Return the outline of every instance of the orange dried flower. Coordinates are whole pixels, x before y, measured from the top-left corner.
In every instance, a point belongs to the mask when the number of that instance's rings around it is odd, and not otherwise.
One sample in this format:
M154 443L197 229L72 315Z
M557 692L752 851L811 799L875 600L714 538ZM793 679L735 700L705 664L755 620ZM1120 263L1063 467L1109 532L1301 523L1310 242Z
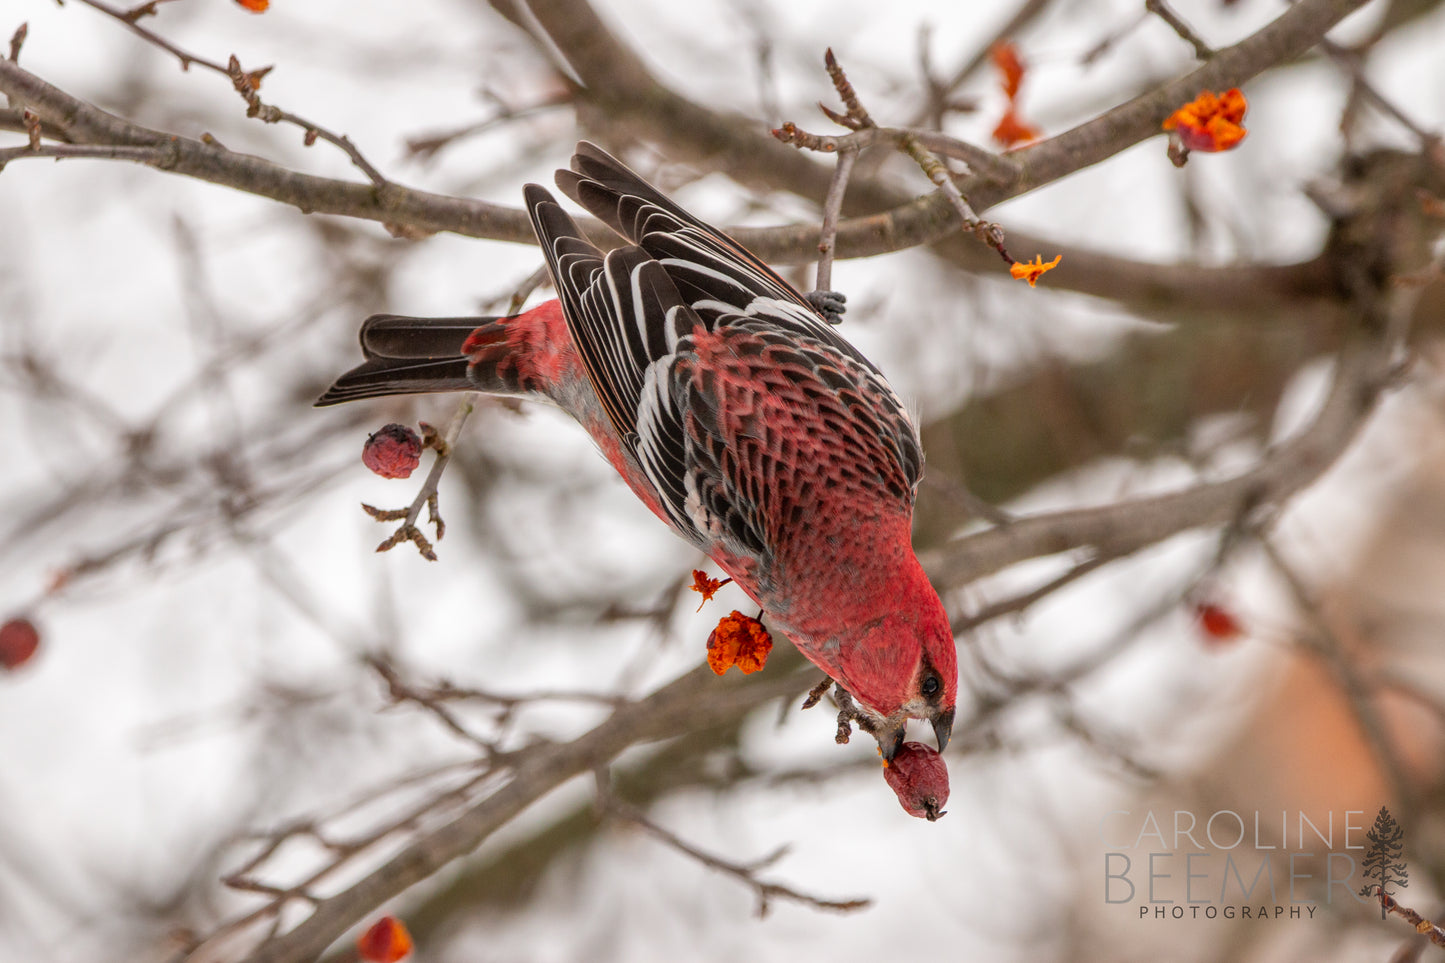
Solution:
M1162 126L1165 131L1173 131L1184 148L1190 151L1217 152L1233 148L1243 140L1247 133L1241 124L1247 109L1247 100L1238 88L1232 88L1217 96L1210 90L1203 90L1196 99L1178 109L1165 120Z
M269 6L269 0L236 0L237 3L244 8L254 13L261 13L266 11Z
M693 582L689 587L703 596L697 610L698 612L706 602L711 600L717 591L723 586L732 582L731 577L719 580L710 578L703 570L692 570Z
M1008 41L1002 41L993 45L990 52L991 61L1002 77L1002 85L1005 93L1011 103L1016 99L1026 68L1018 53L1016 45Z
M1031 287L1036 286L1037 279L1044 273L1054 268L1060 263L1062 255L1058 255L1051 261L1047 263L1042 262L1042 256L1038 255L1033 262L1015 262L1009 267L1012 278L1026 280Z
M1039 129L1023 121L1019 116L1014 106L1011 102L1002 118L991 133L993 140L1006 148L1029 143L1039 139L1043 135Z
M413 942L407 929L401 921L391 916L384 916L357 938L357 946L360 957L370 963L397 963L412 952Z
M763 669L772 646L771 636L761 622L734 610L731 614L721 619L707 641L708 665L716 674L721 675L734 665L745 675Z
M1042 136L1038 128L1023 121L1018 112L1017 101L1022 81L1027 70L1013 43L1005 41L995 44L991 49L990 55L993 65L1001 73L1002 87L1007 98L1007 105L1004 114L992 133L993 140L1006 148L1036 140Z

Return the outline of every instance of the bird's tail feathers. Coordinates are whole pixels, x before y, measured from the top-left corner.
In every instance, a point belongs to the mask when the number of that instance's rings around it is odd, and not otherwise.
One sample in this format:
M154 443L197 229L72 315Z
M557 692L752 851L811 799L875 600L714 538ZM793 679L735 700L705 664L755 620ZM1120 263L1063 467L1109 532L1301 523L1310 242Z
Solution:
M487 317L423 318L392 315L374 315L365 321L359 334L366 361L344 374L314 403L319 407L367 398L404 394L469 390L502 390L504 386L487 384L486 372L468 371L471 361L462 351L471 336L493 326L501 328L505 318Z

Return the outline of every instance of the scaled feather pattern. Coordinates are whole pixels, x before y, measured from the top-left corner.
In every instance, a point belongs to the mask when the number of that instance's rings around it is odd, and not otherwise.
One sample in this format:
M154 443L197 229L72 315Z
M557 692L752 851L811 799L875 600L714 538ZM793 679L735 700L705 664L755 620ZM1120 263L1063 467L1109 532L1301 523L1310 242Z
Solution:
M726 234L692 216L608 153L585 141L556 180L562 191L627 241L606 254L591 243L548 189L528 184L523 194L559 297L512 317L424 319L384 315L367 320L360 335L366 362L340 378L317 404L399 393L458 390L541 396L561 406L582 424L639 498L676 532L712 557L767 614L770 623L853 696L887 759L901 746L908 717L930 721L942 750L951 731L957 688L957 655L946 612L911 549L912 508L924 465L917 428L880 371L840 335L803 295Z

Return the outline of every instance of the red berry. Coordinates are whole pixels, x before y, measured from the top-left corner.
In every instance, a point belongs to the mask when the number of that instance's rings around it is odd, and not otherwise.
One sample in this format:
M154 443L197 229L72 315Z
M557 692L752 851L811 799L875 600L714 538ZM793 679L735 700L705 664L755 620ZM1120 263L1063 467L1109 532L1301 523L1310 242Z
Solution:
M1195 615L1201 629L1211 642L1218 643L1231 642L1243 634L1243 628L1237 617L1228 609L1218 604L1210 602L1201 602L1195 605Z
M357 944L359 956L370 963L395 963L405 957L412 951L413 945L409 932L403 923L394 917L384 916L358 937Z
M422 445L418 436L410 427L392 422L368 437L363 450L362 459L365 466L383 478L406 479L419 464Z
M922 743L906 742L898 750L890 762L885 762L884 775L886 781L896 794L905 811L914 816L934 821L945 814L942 808L946 803L950 792L947 769L942 756L934 749Z
M27 662L39 648L40 638L38 631L32 622L24 617L10 619L0 626L0 666L7 670L15 669Z

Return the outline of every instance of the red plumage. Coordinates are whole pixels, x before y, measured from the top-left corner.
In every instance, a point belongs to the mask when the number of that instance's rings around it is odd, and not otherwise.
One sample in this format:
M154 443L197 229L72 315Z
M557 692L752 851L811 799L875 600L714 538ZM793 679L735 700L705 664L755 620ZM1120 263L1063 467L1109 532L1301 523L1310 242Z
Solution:
M461 389L545 396L576 417L636 494L673 529L714 558L809 658L849 691L870 719L886 759L898 751L909 716L931 721L942 749L951 730L957 689L957 654L945 611L911 549L912 504L923 461L911 417L879 371L835 332L808 300L730 238L681 209L604 151L583 142L558 186L631 243L603 255L545 190L529 184L525 198L560 297L513 317L434 320L380 316L367 320L360 335L367 362L345 375L317 402L321 405L384 394Z

